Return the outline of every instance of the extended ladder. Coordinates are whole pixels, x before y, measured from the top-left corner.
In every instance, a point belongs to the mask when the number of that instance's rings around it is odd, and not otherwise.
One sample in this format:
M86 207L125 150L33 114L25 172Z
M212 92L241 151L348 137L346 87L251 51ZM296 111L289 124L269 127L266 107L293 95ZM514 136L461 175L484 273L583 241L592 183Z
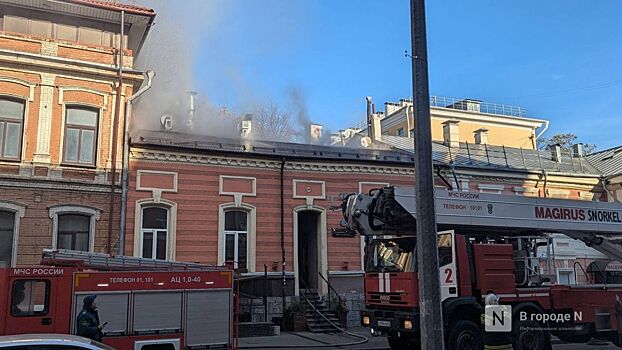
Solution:
M228 270L226 267L203 264L171 261L127 256L120 256L80 251L60 249L56 250L50 249L43 249L41 265L84 267L103 270L204 270Z

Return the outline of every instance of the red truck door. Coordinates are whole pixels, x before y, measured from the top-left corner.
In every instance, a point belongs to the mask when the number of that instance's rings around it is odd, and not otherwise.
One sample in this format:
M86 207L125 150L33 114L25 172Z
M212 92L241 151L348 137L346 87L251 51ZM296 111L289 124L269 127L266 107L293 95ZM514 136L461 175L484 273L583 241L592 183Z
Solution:
M54 305L55 290L57 287L56 278L40 277L16 277L12 276L8 278L8 286L9 292L7 298L8 311L6 315L7 319L5 327L4 334L45 333L55 333L56 311Z

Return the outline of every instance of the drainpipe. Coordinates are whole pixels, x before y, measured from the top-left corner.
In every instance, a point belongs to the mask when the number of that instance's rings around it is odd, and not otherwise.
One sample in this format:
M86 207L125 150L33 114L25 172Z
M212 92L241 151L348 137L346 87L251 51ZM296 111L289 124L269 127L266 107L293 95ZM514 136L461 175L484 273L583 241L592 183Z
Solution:
M286 262L285 253L284 230L284 176L285 158L283 157L281 162L280 171L280 234L281 254L282 262L281 266L282 272L282 311L284 317L284 313L286 306L285 298L286 290L286 279L285 270Z
M127 201L129 181L129 131L132 109L132 102L152 87L152 80L155 76L155 72L153 70L149 70L144 73L147 79L146 85L142 86L139 90L127 99L125 109L124 132L123 150L122 169L122 194L120 231L118 247L118 255L125 255L125 241L127 209Z
M537 140L547 131L550 122L547 120L545 120L544 123L545 123L544 127L535 137L535 141L534 149L537 149Z
M405 112L406 112L407 130L407 138L411 138L411 127L409 115L409 112L411 108L411 106L407 105L406 108Z
M119 57L118 78L118 83L116 95L115 112L116 121L117 125L112 125L113 131L112 139L111 162L111 173L110 192L109 215L106 253L111 254L112 250L111 247L112 242L113 220L113 215L115 204L116 178L116 164L117 148L118 126L118 122L120 118L122 92L123 90L123 71L124 39L124 18L125 12L121 10L121 20Z

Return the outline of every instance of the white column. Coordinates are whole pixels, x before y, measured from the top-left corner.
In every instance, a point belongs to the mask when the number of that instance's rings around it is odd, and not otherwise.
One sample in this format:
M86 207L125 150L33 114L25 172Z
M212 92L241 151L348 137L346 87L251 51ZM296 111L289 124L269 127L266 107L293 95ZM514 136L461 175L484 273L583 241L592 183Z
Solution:
M36 150L34 157L34 162L39 163L50 163L50 140L53 102L55 75L45 73L41 73L41 87L39 111L39 115Z

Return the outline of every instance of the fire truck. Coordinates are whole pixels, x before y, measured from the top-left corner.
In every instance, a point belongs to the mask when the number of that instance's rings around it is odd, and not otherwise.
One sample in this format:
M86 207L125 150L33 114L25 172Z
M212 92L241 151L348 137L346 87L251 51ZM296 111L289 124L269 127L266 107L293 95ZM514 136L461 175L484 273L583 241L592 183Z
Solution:
M182 263L130 257L62 250L44 250L41 266L0 268L0 335L9 335L31 333L53 333L76 334L76 318L82 307L84 298L88 295L96 295L100 322L107 322L103 342L115 348L139 350L154 349L176 350L202 348L223 348L230 349L233 345L233 275L230 269L190 263Z
M438 257L445 340L448 349L483 349L483 335L481 316L486 308L485 298L494 292L500 305L511 306L511 337L514 349L551 349L551 335L568 342L584 343L592 338L608 340L622 347L622 285L604 284L556 284L554 276L543 260L553 247L550 233L560 233L576 239L614 259L622 258L622 248L614 239L622 234L622 206L618 203L593 202L444 190L435 190L435 198L438 232ZM344 229L365 236L365 308L361 313L361 322L375 335L386 335L392 349L413 349L419 345L419 304L416 250L417 240L414 188L385 187L365 193L348 195L342 203ZM583 266L575 262L575 272L587 274Z

